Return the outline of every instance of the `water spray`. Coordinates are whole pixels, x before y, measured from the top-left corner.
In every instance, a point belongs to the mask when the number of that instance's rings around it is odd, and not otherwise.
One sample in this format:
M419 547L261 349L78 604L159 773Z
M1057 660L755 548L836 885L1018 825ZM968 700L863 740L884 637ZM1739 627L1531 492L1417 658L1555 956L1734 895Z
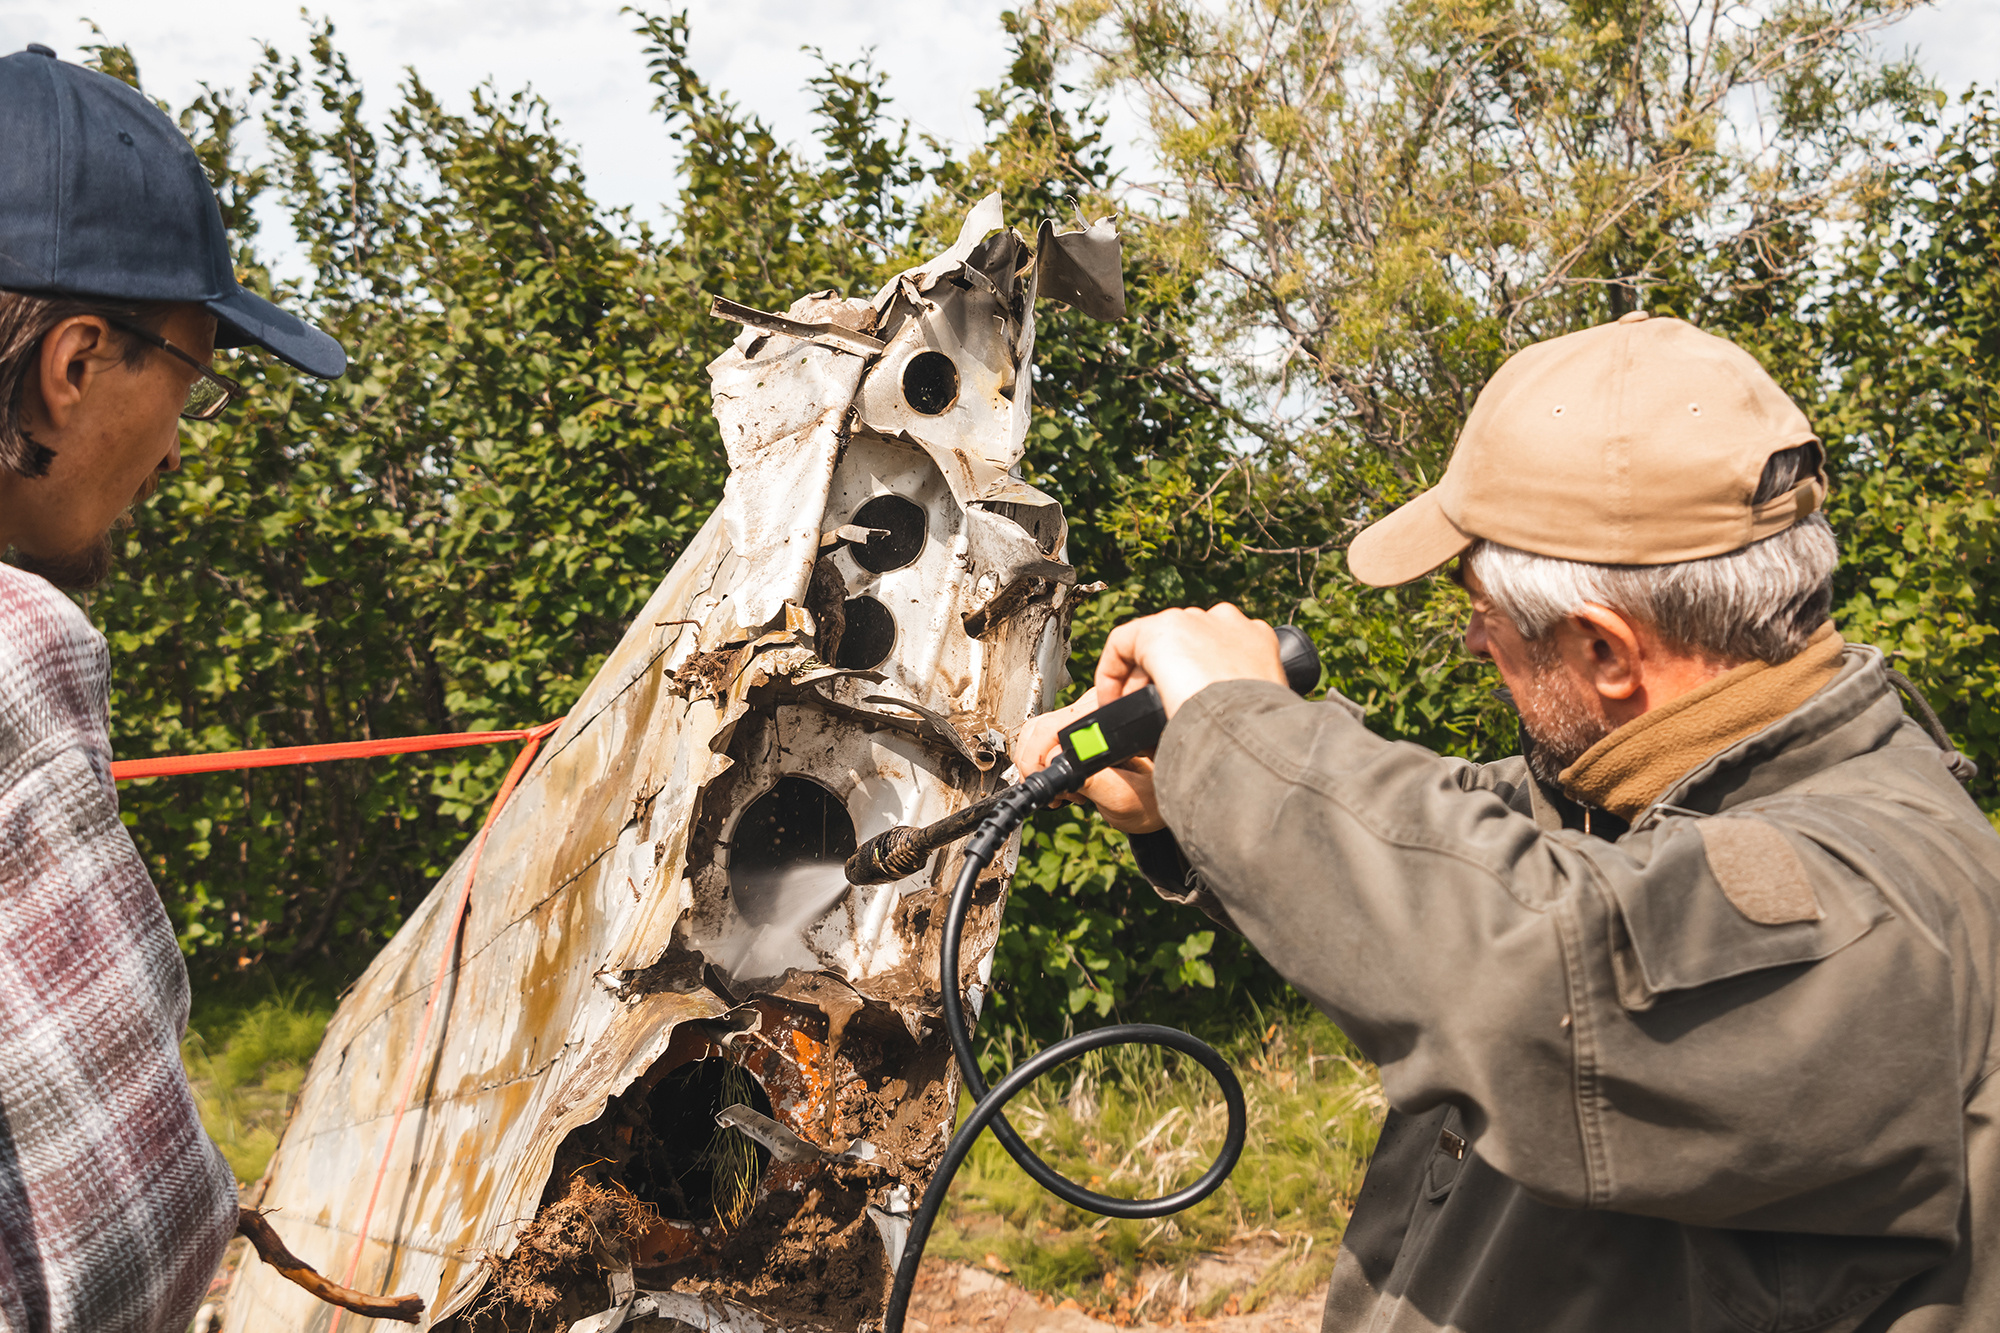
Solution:
M1219 1052L1187 1032L1152 1024L1117 1024L1074 1035L1035 1054L989 1089L974 1053L960 993L959 962L964 925L980 874L1029 814L1058 796L1075 791L1094 773L1156 749L1168 719L1157 689L1150 685L1093 711L1058 734L1059 748L1047 767L977 804L921 829L902 825L867 841L845 864L854 884L885 883L918 872L936 849L972 832L944 919L940 951L940 988L945 1026L966 1089L976 1103L950 1143L911 1219L884 1317L883 1333L901 1333L923 1250L953 1178L980 1133L990 1127L1011 1158L1041 1186L1071 1205L1105 1216L1140 1220L1180 1212L1207 1197L1227 1179L1241 1154L1247 1131L1247 1109L1241 1084ZM1160 1198L1136 1200L1096 1193L1059 1174L1030 1149L1001 1114L1007 1102L1043 1074L1089 1051L1121 1044L1148 1044L1182 1052L1216 1078L1228 1110L1224 1145L1209 1168L1192 1184ZM1280 653L1288 685L1302 695L1318 684L1322 665L1310 639L1293 625L1278 629Z

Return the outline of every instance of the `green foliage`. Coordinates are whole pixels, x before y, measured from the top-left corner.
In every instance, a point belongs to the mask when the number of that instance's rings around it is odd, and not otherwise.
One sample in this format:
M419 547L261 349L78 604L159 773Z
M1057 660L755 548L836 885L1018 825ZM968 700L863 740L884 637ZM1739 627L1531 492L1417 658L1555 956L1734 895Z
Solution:
M192 430L184 464L126 537L123 575L92 601L119 663L114 744L126 756L523 725L561 714L718 495L718 450L697 369L720 340L694 312L695 272L625 219L601 217L537 101L477 92L469 117L450 116L415 78L379 131L364 118L362 93L324 28L305 63L267 51L251 83L278 156L258 172L232 171L234 110L213 95L186 117L212 170L232 180L231 211L241 220L266 189L277 189L315 274L306 300L353 355L347 378L324 385L267 362L244 409L225 424ZM358 961L378 946L456 852L511 756L500 750L134 785L124 808L190 950L209 963L339 952Z
M323 385L267 361L244 409L216 428L193 428L184 466L126 535L121 577L91 601L118 660L115 748L127 756L528 725L563 712L718 498L724 469L702 369L734 332L706 316L706 291L761 305L873 270L816 219L840 173L809 170L701 84L684 63L685 25L648 20L662 112L683 145L684 192L670 239L596 206L540 101L476 90L470 115L449 115L414 75L385 117L374 117L326 25L303 62L266 49L244 104L211 92L181 118L219 181L248 282L270 286L252 251L254 205L275 192L313 269L303 302L344 342L354 363L345 379ZM124 809L192 955L208 969L336 954L357 971L458 851L511 757L503 749L130 785ZM833 101L841 143L878 158L869 101ZM277 146L272 162L240 162L234 132L253 104ZM109 64L135 72L128 55L107 47Z
M768 309L827 286L863 291L955 235L965 207L992 188L1006 191L1011 216L1114 209L1097 120L1064 110L1042 28L1010 19L1018 55L1007 84L982 96L991 139L959 162L888 118L884 80L865 61L824 67L817 158L803 155L705 83L687 59L687 18L634 14L682 187L663 232L597 207L542 102L482 87L465 115L450 114L415 74L383 108L366 98L325 24L300 59L266 48L241 99L212 90L180 115L221 192L246 282L311 310L351 351L350 374L326 385L264 361L245 408L217 427L193 429L183 465L125 536L121 576L90 602L116 660L115 748L123 757L529 725L565 710L719 496L725 470L702 369L735 332L706 314L709 293ZM462 847L511 756L500 749L128 784L123 808L205 986L256 966L357 972ZM1089 653L1121 610L1230 591L1232 565L1186 577L1160 496L1184 503L1231 470L1213 414L1182 371L1187 278L1144 259L1144 228L1134 244L1131 325L1111 329L1050 306L1043 311L1034 476L1080 516L1071 547L1087 574L1119 585L1084 627ZM1062 920L1024 921L1024 930L1071 934L1090 955L1140 958L1107 999L1212 983L1205 922L1149 910L1117 924L1077 887L1102 881L1143 894L1117 843L1096 830L1085 863L1042 876ZM285 216L310 268L301 291L276 292L256 253L258 211ZM251 116L266 126L274 151L252 163L238 145ZM99 63L137 82L132 54L106 43ZM1062 1023L1060 1006L1008 1019ZM1248 971L1239 951L1222 979Z
M2000 415L2000 120L1990 92L1976 92L1948 119L1941 108L1912 127L1912 139L1931 151L1888 177L1862 232L1830 268L1828 288L1799 319L1796 342L1820 362L1801 387L1817 399L1811 415L1828 442L1837 483L1828 514L1844 546L1835 613L1844 635L1881 646L1929 697L1955 738L1982 768L1972 791L1990 811L2000 799L2000 664L1992 649L2000 630L2000 513L1996 423Z
M1514 722L1456 646L1461 595L1443 579L1377 592L1355 586L1336 551L1363 525L1436 482L1480 386L1514 349L1642 307L1703 318L1724 333L1806 301L1821 279L1814 242L1846 209L1893 199L1883 174L1924 153L1892 132L1926 102L1927 88L1913 68L1883 61L1867 34L1907 9L1901 0L1664 9L1617 0L1536 4L1411 0L1368 6L1348 0L1068 0L1046 6L1064 53L1096 86L1117 90L1143 108L1160 175L1149 187L1168 201L1154 253L1190 273L1191 339L1211 373L1189 389L1225 422L1233 471L1189 513L1170 485L1157 489L1164 526L1185 534L1195 519L1228 561L1216 584L1263 614L1292 618L1320 632L1332 683L1367 703L1379 728L1446 751L1492 756L1514 736Z
M860 292L951 238L970 203L999 188L1014 219L1123 212L1130 320L1111 326L1044 304L1027 478L1065 502L1072 562L1105 587L1078 610L1071 673L1081 689L1113 624L1164 605L1228 600L1315 634L1333 687L1366 704L1378 729L1452 753L1490 758L1513 745L1515 721L1459 647L1462 595L1444 579L1383 591L1354 585L1337 551L1360 524L1436 480L1463 411L1512 347L1640 305L1692 316L1756 349L1822 426L1835 461L1834 518L1848 544L1837 613L1849 636L1881 642L1931 692L2000 797L2000 671L1991 660L1996 322L1995 115L1987 99L1945 109L1909 68L1880 64L1866 35L1901 4L1869 0L1718 14L1714 44L1632 4L1183 5L1093 0L1004 16L1015 58L1000 86L978 94L986 138L962 154L912 139L867 60L822 69L816 145L791 146L701 78L688 59L688 19L633 13L681 189L658 230L595 204L544 104L487 87L453 115L414 74L387 102L368 101L325 25L300 59L265 49L241 97L211 89L179 114L217 183L247 283L270 292L256 218L287 218L309 272L283 299L312 309L353 352L353 370L327 386L265 360L242 412L191 434L184 465L125 535L122 573L90 606L114 643L116 752L133 756L533 724L566 709L718 497L725 470L702 369L735 332L705 314L711 292L766 309L827 286ZM124 809L204 985L253 965L352 976L461 849L511 756L499 749L127 785ZM1039 815L1026 834L988 1022L1017 1035L1113 1016L1216 1020L1282 988L1238 938L1154 899L1121 839L1073 806ZM1165 178L1138 191L1114 172L1094 89L1142 100ZM136 84L132 53L105 42L99 64ZM1724 114L1751 90L1767 98L1754 126ZM254 117L274 147L253 161L239 145Z

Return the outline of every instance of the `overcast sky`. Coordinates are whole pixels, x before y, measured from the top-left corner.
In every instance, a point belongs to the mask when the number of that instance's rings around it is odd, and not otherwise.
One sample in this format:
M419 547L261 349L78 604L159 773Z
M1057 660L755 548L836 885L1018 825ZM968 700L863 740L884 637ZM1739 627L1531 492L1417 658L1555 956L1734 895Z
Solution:
M649 219L672 192L670 148L654 112L641 44L618 0L317 0L310 9L333 18L337 39L378 107L389 100L405 66L415 66L431 90L462 108L467 91L488 77L509 93L530 84L550 102L567 138L578 146L594 197L608 204L637 204ZM1008 51L999 19L1007 0L688 0L694 61L708 82L773 123L787 140L809 136L811 98L803 85L819 65L800 48L811 45L844 62L871 48L891 76L896 113L939 137L965 143L980 136L974 92L999 80ZM192 98L200 81L241 88L264 40L303 54L308 28L296 5L262 0L0 0L0 53L40 40L71 60L91 37L85 16L135 53L146 90L176 106ZM645 7L662 14L680 9L682 0L656 0Z
M433 91L462 107L467 90L489 77L505 92L531 84L551 103L601 203L636 205L649 220L673 191L670 147L653 113L640 45L618 0L317 0L311 11L333 17L338 40L379 106L389 99L404 67L415 65ZM980 137L974 94L1001 78L1009 51L998 19L1010 0L689 0L695 65L711 83L775 124L782 138L804 141L811 129L805 81L818 66L801 48L811 45L844 62L870 49L890 75L896 110L922 130L963 145ZM85 16L134 50L147 90L175 105L188 101L201 81L241 88L263 39L289 52L303 52L307 27L294 4L257 0L0 0L0 54L39 40L73 60L90 38ZM1891 46L1916 45L1930 68L1949 85L2000 81L2000 0L1944 0L1891 31ZM649 8L670 13L682 0L653 0Z

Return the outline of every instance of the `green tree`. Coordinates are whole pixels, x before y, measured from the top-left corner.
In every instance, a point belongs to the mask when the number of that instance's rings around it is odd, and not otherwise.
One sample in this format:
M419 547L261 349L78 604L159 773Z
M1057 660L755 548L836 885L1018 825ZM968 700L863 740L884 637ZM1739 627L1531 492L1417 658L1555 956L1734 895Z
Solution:
M181 116L221 189L249 282L271 290L257 252L256 207L275 201L308 264L301 290L274 294L308 305L352 352L350 375L325 385L265 363L244 412L196 434L183 467L125 537L124 569L90 607L115 640L117 752L129 756L514 726L561 714L718 497L724 469L702 369L736 330L705 315L710 292L767 309L828 285L864 291L951 238L971 201L1001 187L1014 219L1108 205L1098 132L1060 110L1040 30L1017 25L1018 59L1004 86L985 96L992 138L961 162L889 118L885 79L865 62L823 68L817 154L782 145L764 123L711 88L687 60L687 18L636 14L665 131L678 145L679 197L661 232L597 207L543 103L480 88L467 114L451 114L413 72L385 112L374 111L325 25L300 59L267 48L242 99L211 91ZM124 807L201 977L223 976L250 960L350 974L365 963L463 844L509 758L504 750L128 784ZM1154 502L1163 489L1186 494L1226 467L1209 409L1157 366L1187 356L1184 277L1142 259L1133 270L1135 322L1113 329L1046 306L1034 457L1039 479L1079 514L1073 548L1087 574L1116 584L1085 616L1084 633L1100 640L1112 617L1136 607L1229 591L1229 572L1170 558L1185 545ZM1052 964L1073 980L1104 939L1140 960L1095 994L1117 1003L1140 991L1210 981L1202 923L1147 909L1121 921L1087 885L1113 882L1120 902L1143 890L1111 840L1068 816L1091 850L1075 867L1036 859L1014 917L1021 940L1089 935ZM269 159L246 161L237 131L253 115L268 129ZM1060 1006L1015 1005L1008 1021L1060 1025ZM1049 955L1041 945L1009 954L1025 982ZM107 44L99 62L137 82L131 53Z
M1954 108L1941 95L1907 126L1914 159L1892 167L1848 241L1820 256L1805 298L1776 312L1734 309L1739 335L1785 375L1828 444L1835 487L1827 509L1844 548L1834 612L1844 634L1880 646L1934 703L1958 743L1981 767L1972 792L1990 812L2000 805L2000 672L1991 646L2000 634L2000 506L1997 502L2000 399L2000 119L1990 90L1973 90Z
M1028 478L1064 501L1080 575L1106 585L1079 609L1071 670L1081 690L1112 624L1160 606L1226 599L1314 631L1335 686L1370 707L1377 728L1456 754L1504 754L1515 723L1459 648L1460 598L1445 582L1377 593L1348 579L1337 551L1357 525L1435 479L1463 411L1511 348L1639 304L1699 319L1757 349L1821 424L1837 470L1834 516L1849 541L1838 610L1844 630L1881 643L1931 691L1989 776L2000 771L1991 575L1996 332L1994 114L1988 99L1944 109L1910 69L1875 59L1867 35L1899 6L1863 0L1709 14L1697 31L1641 5L1400 0L1388 8L1092 0L1005 16L1014 58L1000 85L980 95L986 137L965 153L913 139L869 62L823 65L816 144L792 146L703 80L688 58L688 19L635 14L681 189L658 229L596 205L544 104L483 87L466 114L448 113L416 75L377 113L322 26L301 59L266 49L242 98L209 90L181 115L217 182L249 283L270 291L254 221L262 204L288 219L308 272L295 292L354 352L354 371L328 386L266 363L244 413L196 433L184 467L126 535L124 571L90 608L114 638L116 750L126 756L521 725L565 710L718 497L725 470L702 369L736 330L705 315L710 292L766 309L827 286L861 293L950 240L971 203L999 188L1014 220L1121 212L1131 319L1107 326L1044 304ZM257 959L348 975L364 964L463 844L509 759L504 751L457 753L128 785L124 808L203 978ZM1039 1036L1097 1015L1211 1015L1281 985L1237 940L1153 899L1114 833L1072 807L1039 815L1027 834L997 972L996 1021ZM1138 91L1165 177L1141 190L1116 172L1097 97ZM249 161L239 131L256 117L273 151ZM105 44L100 65L137 83L131 53Z
M1901 0L1664 7L1618 0L1397 0L1383 7L1311 0L1201 4L1186 0L1051 0L1045 11L1083 75L1142 107L1164 209L1159 254L1197 274L1203 300L1191 333L1211 374L1186 386L1229 418L1247 479L1233 489L1240 549L1289 550L1311 567L1300 620L1324 631L1333 677L1394 731L1447 751L1487 750L1512 738L1513 722L1455 648L1459 593L1443 580L1380 593L1355 586L1335 553L1363 525L1436 481L1464 416L1487 378L1515 348L1644 306L1699 317L1722 306L1791 309L1808 289L1817 228L1875 190L1894 155L1892 133L1926 90L1916 70L1881 58L1871 36L1909 7Z
M198 435L185 464L127 536L124 572L91 607L112 633L118 666L115 746L125 756L524 725L562 713L718 498L724 468L701 369L734 332L706 318L705 289L756 302L818 284L845 266L715 185L747 154L767 154L754 173L779 205L814 183L750 123L721 122L696 85L662 108L690 144L680 232L669 239L593 203L542 102L478 89L467 115L449 114L413 73L387 115L375 121L327 25L301 61L267 49L243 105L212 93L183 118L222 182L253 285L270 283L251 250L250 207L274 191L312 268L301 300L351 349L350 375L323 385L266 364L244 413ZM133 784L124 806L189 948L211 970L258 958L358 969L457 852L510 756L464 749L436 756ZM276 145L272 162L240 162L232 131L254 104Z

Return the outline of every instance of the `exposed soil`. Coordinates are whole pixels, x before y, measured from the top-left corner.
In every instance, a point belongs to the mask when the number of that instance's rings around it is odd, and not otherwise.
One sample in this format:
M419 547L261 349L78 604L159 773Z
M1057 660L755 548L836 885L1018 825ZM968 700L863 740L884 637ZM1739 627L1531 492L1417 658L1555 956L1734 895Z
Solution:
M763 1317L789 1329L850 1329L879 1314L886 1292L887 1272L878 1232L862 1210L866 1192L847 1189L829 1174L802 1194L775 1190L761 1202L748 1223L725 1242L715 1267L707 1272L659 1273L652 1281L668 1277L674 1290L712 1293L750 1307Z
M867 1205L886 1205L892 1186L907 1198L917 1194L949 1121L948 1051L940 1037L916 1045L898 1017L831 978L792 972L738 1017L755 1021L733 1033L722 1024L686 1024L652 1071L607 1104L604 1116L572 1133L560 1148L538 1215L496 1270L481 1309L461 1322L475 1333L549 1333L608 1304L607 1270L630 1265L640 1288L699 1295L738 1303L790 1330L853 1330L880 1318L890 1277L882 1242ZM731 1167L712 1152L716 1145L748 1147L747 1139L714 1123L721 1106L739 1101L780 1120L795 1134L836 1154L858 1138L875 1145L876 1160L777 1161L759 1147L756 1162ZM716 1084L715 1071L740 1071L737 1088ZM745 1215L726 1203L755 1200Z
M541 1315L558 1307L567 1288L600 1273L608 1259L629 1241L655 1228L661 1220L657 1210L623 1189L600 1186L580 1176L571 1176L563 1195L548 1203L518 1235L515 1249L503 1260L496 1261L482 1308L517 1305Z
M1014 1285L1003 1274L981 1268L941 1262L925 1264L919 1275L906 1322L907 1333L1117 1333L1117 1329L1171 1327L1202 1333L1312 1333L1320 1326L1325 1290L1302 1296L1273 1296L1250 1313L1239 1312L1234 1297L1213 1317L1201 1318L1194 1313L1221 1282L1232 1282L1256 1266L1234 1262L1227 1256L1201 1263L1189 1272L1187 1288L1165 1273L1142 1274L1135 1288L1115 1295L1107 1291L1108 1305L1091 1313L1074 1300L1055 1302Z

